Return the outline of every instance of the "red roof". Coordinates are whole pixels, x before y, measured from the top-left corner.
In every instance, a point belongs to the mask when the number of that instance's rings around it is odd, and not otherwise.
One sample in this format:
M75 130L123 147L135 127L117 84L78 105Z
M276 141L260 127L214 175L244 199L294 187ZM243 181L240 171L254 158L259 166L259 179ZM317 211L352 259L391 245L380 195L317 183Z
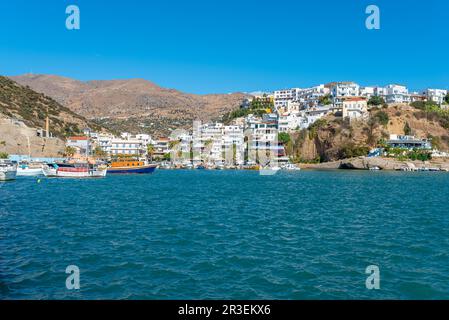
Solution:
M69 137L68 140L77 141L83 141L88 140L88 137L80 136L72 136L74 137Z
M365 98L355 97L351 97L353 98L347 98L343 100L345 101L366 101L366 100Z

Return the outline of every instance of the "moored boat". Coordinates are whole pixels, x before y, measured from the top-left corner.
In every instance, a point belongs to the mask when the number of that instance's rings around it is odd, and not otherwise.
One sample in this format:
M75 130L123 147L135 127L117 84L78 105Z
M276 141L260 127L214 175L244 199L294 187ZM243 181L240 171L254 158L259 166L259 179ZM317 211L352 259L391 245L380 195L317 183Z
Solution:
M301 168L291 163L289 163L285 165L280 169L284 170L291 171L300 171L301 169Z
M17 168L17 176L39 176L44 175L43 168L43 163L23 162L19 164Z
M144 161L122 160L120 161L113 161L110 166L107 170L108 173L113 174L149 174L153 173L156 169L158 165L152 164L148 164Z
M15 180L16 178L17 171L17 167L15 164L8 160L0 159L0 181L4 181Z
M44 174L48 177L73 178L98 178L105 177L107 173L106 167L102 167L86 163L75 163L71 164L57 164L57 168L54 167L50 168L50 167L44 169Z

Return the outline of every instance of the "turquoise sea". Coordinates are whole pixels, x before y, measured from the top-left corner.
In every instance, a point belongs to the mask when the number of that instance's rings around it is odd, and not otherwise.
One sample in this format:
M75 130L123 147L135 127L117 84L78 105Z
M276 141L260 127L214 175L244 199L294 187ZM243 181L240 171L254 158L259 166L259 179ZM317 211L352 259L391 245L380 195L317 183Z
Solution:
M75 180L23 178L0 185L0 299L448 299L449 293L449 173L366 172L362 171L316 171L282 172L274 176L261 176L256 172L228 171L159 171L155 174L146 176L109 176L104 179ZM80 290L70 291L65 287L67 265L77 265L80 270ZM380 270L380 290L367 290L365 268L376 264Z

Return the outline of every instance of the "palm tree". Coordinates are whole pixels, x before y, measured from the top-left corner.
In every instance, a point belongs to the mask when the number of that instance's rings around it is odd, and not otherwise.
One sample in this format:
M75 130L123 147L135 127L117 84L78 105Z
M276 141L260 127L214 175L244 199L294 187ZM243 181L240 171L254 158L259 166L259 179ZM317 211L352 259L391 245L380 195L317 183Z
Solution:
M152 144L148 144L150 145L147 145L147 153L150 159L150 161L152 161L154 153L155 153L155 149L153 145Z
M68 157L74 157L72 156L76 153L76 149L73 147L67 146L64 151L64 155Z

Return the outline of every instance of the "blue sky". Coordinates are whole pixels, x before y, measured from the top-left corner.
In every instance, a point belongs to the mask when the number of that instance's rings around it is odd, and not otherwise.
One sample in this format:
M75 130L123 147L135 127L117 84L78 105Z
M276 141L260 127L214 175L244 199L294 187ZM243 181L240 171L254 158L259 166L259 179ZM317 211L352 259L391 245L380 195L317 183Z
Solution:
M326 82L352 80L367 85L382 85L390 83L404 83L412 89L431 87L449 88L449 43L448 39L449 1L445 0L332 0L225 0L157 0L104 1L100 0L15 0L0 2L0 75L15 75L32 72L68 76L82 80L103 79L144 78L163 86L194 93L221 93L241 91L271 90L287 87L303 87ZM81 12L81 30L70 31L65 28L65 7L70 4L78 5ZM370 4L376 4L381 9L381 30L366 30L365 25L365 8Z

